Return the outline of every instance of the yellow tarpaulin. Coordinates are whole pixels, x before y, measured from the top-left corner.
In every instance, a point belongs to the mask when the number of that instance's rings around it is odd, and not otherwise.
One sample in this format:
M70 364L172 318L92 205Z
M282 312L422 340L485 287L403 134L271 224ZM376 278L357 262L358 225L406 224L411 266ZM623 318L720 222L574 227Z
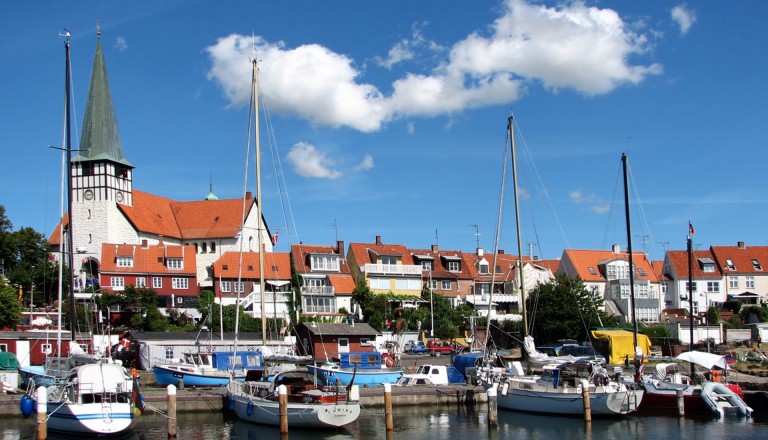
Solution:
M600 345L607 345L608 349L608 364L619 364L624 363L628 354L630 361L635 359L635 354L633 332L622 330L597 330L591 332L594 340L602 342ZM651 344L650 340L646 335L637 334L637 342L644 356L650 355Z

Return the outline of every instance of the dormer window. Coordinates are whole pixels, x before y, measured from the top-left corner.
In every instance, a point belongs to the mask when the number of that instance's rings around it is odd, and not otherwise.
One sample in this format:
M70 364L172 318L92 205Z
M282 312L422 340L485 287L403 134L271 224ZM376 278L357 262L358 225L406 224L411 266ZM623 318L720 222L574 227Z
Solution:
M166 262L166 267L169 269L180 270L184 268L183 265L183 259L179 258L168 258Z
M421 262L422 270L427 271L431 271L432 269L432 262L430 261L423 261Z
M637 271L638 275L643 277L647 276L647 274L643 268L637 268Z
M458 261L449 261L448 264L448 268L447 266L448 271L453 272L459 272L460 270L460 265ZM486 269L487 271L487 266Z
M594 267L590 266L589 268L588 266L588 269L591 275L596 276L596 271Z
M751 262L752 260L753 267L755 271L761 271L763 270L761 265L757 259L752 259Z
M383 255L382 257L381 255L381 264L388 265L397 265L397 258L398 257L394 256Z
M713 272L715 271L714 262L712 259L706 258L700 258L698 261L702 272Z
M116 260L117 267L133 267L134 265L132 256L118 256Z
M736 269L734 264L732 260L731 259L727 259L726 262L726 269L731 271L735 271Z
M338 255L312 255L310 260L311 266L311 270L316 271L339 271L339 265L340 259Z
M489 265L485 262L481 262L479 265L479 272L482 274L488 274L489 272Z

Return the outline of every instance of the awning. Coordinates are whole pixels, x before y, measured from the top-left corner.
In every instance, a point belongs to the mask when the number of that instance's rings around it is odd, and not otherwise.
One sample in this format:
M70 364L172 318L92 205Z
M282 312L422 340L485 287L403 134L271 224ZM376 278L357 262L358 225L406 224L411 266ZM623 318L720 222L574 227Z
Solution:
M272 280L267 280L266 283L274 286L279 287L290 284L290 281Z

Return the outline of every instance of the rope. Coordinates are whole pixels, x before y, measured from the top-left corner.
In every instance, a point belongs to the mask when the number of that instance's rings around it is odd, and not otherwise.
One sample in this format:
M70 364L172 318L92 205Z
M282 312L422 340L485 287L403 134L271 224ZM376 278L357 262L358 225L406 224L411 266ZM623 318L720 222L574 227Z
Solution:
M173 418L169 416L166 413L150 404L146 402L144 403L145 409L149 409L160 415L169 419Z

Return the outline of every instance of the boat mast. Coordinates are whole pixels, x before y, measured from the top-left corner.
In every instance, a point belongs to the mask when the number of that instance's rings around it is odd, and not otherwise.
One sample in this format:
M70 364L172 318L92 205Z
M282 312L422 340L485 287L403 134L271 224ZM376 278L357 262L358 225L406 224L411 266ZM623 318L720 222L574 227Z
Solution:
M267 328L266 321L265 296L264 247L262 229L263 225L262 218L262 200L261 177L261 161L260 144L258 92L258 62L255 58L253 61L253 92L255 143L256 165L257 195L257 239L259 254L260 295L262 339L262 343L266 346L266 332Z
M634 278L634 269L632 245L629 201L627 155L623 152L621 159L623 168L624 190L625 212L626 224L628 257L629 267L630 302L631 308L631 316L633 323L633 346L636 350L638 346L637 336L638 332L638 325L635 313L635 301Z
M508 116L508 129L509 133L512 162L513 188L515 207L517 242L517 252L518 258L516 267L519 274L519 284L521 303L521 308L523 319L523 326L524 336L528 336L528 324L526 308L526 302L524 286L522 251L522 242L520 221L517 173L517 162L514 132L514 115Z
M67 248L68 270L69 286L68 284L69 307L71 334L71 341L76 341L76 308L74 290L74 267L73 244L73 213L72 190L72 171L71 166L72 162L71 151L70 107L71 103L70 90L71 77L70 76L70 35L68 31L65 31L65 44L66 62L65 85L65 146L67 169L67 215L68 219Z

